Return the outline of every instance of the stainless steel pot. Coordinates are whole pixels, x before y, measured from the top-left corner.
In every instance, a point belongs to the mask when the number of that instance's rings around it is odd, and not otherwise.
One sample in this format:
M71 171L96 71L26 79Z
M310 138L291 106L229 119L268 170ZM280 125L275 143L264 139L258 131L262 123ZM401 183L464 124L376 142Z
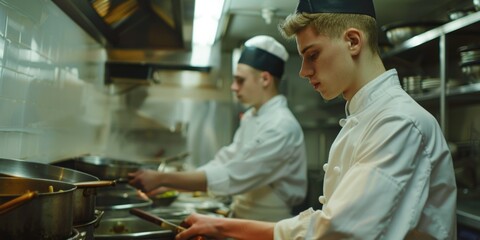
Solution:
M96 187L108 186L108 181L106 185L81 185L82 183L89 182L96 182L103 183L97 177L75 170L40 163L11 159L0 159L0 175L27 178L36 178L61 181L69 183L78 184L78 188L73 192L73 212L74 224L78 225L92 221L95 217L96 195Z
M33 179L6 177L0 177L0 204L4 203L21 195L28 191L38 191L38 196L12 210L0 215L0 237L3 239L37 239L62 240L67 239L72 236L73 226L73 193L76 188L75 185L63 182L43 179ZM48 191L53 186L53 192Z

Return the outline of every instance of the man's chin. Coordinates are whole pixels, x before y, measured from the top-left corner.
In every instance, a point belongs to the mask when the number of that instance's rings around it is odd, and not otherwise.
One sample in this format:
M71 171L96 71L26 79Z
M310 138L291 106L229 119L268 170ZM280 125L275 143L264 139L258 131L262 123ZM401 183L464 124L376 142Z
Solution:
M325 95L321 93L320 94L321 96L325 102L328 102L337 98L339 98L340 95ZM342 97L343 99L343 96Z

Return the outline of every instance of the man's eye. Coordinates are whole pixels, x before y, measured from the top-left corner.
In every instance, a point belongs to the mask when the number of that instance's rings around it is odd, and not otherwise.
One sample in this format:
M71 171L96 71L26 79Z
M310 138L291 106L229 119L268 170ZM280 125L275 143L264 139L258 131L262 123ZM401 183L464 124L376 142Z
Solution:
M318 54L315 52L316 53L312 53L308 55L308 59L311 61L313 61L317 58Z
M244 83L244 79L237 79L235 80L238 85L242 85Z

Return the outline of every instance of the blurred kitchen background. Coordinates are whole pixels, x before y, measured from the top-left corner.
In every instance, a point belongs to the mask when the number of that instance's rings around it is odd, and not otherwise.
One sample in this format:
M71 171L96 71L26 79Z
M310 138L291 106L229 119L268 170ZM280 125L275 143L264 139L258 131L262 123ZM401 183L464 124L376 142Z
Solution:
M308 204L318 207L317 197L321 191L323 173L321 169L326 160L330 145L339 130L338 120L344 116L344 102L340 99L325 103L305 80L298 77L301 60L296 51L295 42L282 39L277 29L278 22L296 9L297 0L209 0L0 0L0 157L28 160L49 163L85 154L100 155L132 161L144 162L189 151L184 168L194 167L209 161L219 148L229 143L238 124L240 113L245 110L236 100L230 90L234 65L240 47L245 40L259 34L269 34L286 45L291 55L281 89L288 99L289 105L302 124L307 143L310 183ZM386 66L398 68L404 88L438 118L452 149L460 189L477 189L480 183L480 104L479 52L480 16L474 0L375 0L381 45ZM429 34L403 42L393 42L387 36L387 30L404 27L415 35L435 27ZM197 40L198 32L203 39Z

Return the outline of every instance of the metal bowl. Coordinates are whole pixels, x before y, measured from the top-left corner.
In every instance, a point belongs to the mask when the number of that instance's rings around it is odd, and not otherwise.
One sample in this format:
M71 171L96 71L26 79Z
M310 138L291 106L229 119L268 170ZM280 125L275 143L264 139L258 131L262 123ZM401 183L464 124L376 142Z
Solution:
M461 70L464 77L466 81L467 81L470 83L479 83L480 81L480 62L472 62L470 63L461 65Z
M417 35L439 26L444 22L416 22L412 23L404 22L399 23L394 23L382 26L381 28L385 33L389 42L394 45L397 45Z
M179 192L175 190L172 190L150 197L153 202L152 206L168 206L172 204L178 197L179 196Z

